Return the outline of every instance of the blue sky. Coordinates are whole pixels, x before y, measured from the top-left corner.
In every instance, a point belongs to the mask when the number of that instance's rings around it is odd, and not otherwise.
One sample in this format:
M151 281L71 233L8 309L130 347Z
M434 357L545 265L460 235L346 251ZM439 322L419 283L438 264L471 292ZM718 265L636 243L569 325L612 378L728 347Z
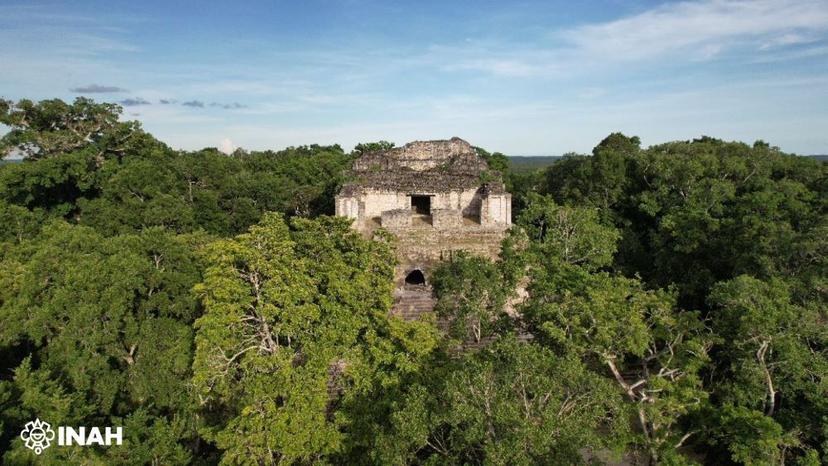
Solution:
M644 145L708 135L730 140L765 140L788 151L806 154L828 153L828 0L690 1L686 2L620 1L350 1L254 2L196 1L77 1L55 2L0 0L0 96L9 99L73 98L81 95L124 104L124 118L140 120L146 129L175 148L194 149L208 146L280 149L288 145L341 143L347 150L357 142L384 139L401 144L411 140L462 137L477 145L511 154L556 154L588 151L611 131L641 136Z

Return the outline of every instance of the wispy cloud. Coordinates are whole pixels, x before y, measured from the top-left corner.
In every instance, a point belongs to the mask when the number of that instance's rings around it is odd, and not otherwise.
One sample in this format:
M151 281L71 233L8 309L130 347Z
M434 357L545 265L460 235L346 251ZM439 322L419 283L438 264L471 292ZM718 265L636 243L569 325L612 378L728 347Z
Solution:
M828 29L828 4L823 0L780 0L736 1L706 0L695 2L683 2L664 5L643 13L604 23L581 26L564 31L559 35L567 42L573 44L579 53L587 53L593 58L625 61L658 57L669 52L690 52L712 44L721 47L763 43L769 39L787 37L797 31L823 31Z
M116 93L129 92L125 89L117 86L113 86L96 84L88 84L90 85L75 87L70 89L70 92L77 93L87 94L100 93Z
M28 5L0 5L0 88L16 90L22 88L29 90L25 96L54 96L59 90L68 88L69 92L86 94L90 93L121 92L126 91L119 86L97 84L77 85L78 80L104 79L123 83L121 72L102 60L106 54L132 52L139 49L123 39L124 35L111 28L112 18L92 17L69 13L59 13L57 5Z
M205 106L204 102L197 100L189 100L191 101L186 101L181 104L182 105L187 107L200 108L204 108Z
M761 55L752 58L747 61L749 63L767 63L778 62L802 59L810 59L818 57L828 56L828 45L820 45L797 50L777 51L766 52Z
M519 44L482 44L473 42L454 46L432 47L428 54L430 59L446 70L472 70L505 77L532 77L570 75L616 64L652 62L666 60L689 63L715 59L731 52L742 52L751 58L761 51L788 47L791 54L802 52L793 46L806 46L818 42L828 29L828 3L823 0L703 0L665 4L641 13L606 22L590 23L570 28L549 30L542 39Z
M119 101L120 104L124 106L135 106L150 105L150 102L142 98L138 97L136 98L129 98Z
M554 59L544 60L544 55L551 55L547 52L534 51L533 57L513 58L505 57L497 57L497 52L489 55L460 60L446 64L443 69L448 71L467 70L483 71L493 75L507 77L529 77L547 73L558 69Z
M237 103L239 102L225 103L212 102L208 105L211 107L216 107L224 109L241 109L246 108L249 106L243 104Z
M791 33L787 33L780 36L770 38L761 45L760 50L766 50L781 47L804 44L808 44L816 42L820 39L818 36L813 34Z

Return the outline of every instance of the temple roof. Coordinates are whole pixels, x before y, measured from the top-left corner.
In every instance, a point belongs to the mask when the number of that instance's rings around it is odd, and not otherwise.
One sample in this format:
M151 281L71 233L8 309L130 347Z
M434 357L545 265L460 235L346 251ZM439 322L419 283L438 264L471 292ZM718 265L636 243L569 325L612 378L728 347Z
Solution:
M365 153L355 160L350 175L351 181L343 187L342 194L348 195L365 188L381 190L409 192L440 192L469 189L482 187L492 193L503 192L503 186L500 173L489 170L487 163L469 143L459 138L455 137L449 140L417 141L388 150Z

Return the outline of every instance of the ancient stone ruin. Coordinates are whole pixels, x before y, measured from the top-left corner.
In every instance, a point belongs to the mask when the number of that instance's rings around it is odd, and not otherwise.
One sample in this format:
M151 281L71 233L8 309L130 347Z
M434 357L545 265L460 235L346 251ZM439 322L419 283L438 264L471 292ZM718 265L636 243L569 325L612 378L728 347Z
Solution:
M434 304L428 274L439 261L448 259L455 251L464 250L496 259L500 249L500 243L511 223L511 195L505 191L500 173L490 170L485 161L468 142L456 137L449 140L411 142L402 147L364 154L355 161L349 175L350 179L336 198L336 214L353 219L354 228L369 236L377 228L384 228L396 236L398 265L395 276L396 287L394 312L410 319L433 309Z

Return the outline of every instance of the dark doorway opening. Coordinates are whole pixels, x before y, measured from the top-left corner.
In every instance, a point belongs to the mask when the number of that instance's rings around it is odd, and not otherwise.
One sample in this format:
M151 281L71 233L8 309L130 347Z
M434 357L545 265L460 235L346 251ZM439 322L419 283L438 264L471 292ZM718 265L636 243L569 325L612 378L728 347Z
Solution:
M425 285L425 277L422 271L418 269L416 269L407 274L404 282L408 285Z
M430 215L430 203L431 197L424 195L411 195L411 206L414 213L421 215Z

